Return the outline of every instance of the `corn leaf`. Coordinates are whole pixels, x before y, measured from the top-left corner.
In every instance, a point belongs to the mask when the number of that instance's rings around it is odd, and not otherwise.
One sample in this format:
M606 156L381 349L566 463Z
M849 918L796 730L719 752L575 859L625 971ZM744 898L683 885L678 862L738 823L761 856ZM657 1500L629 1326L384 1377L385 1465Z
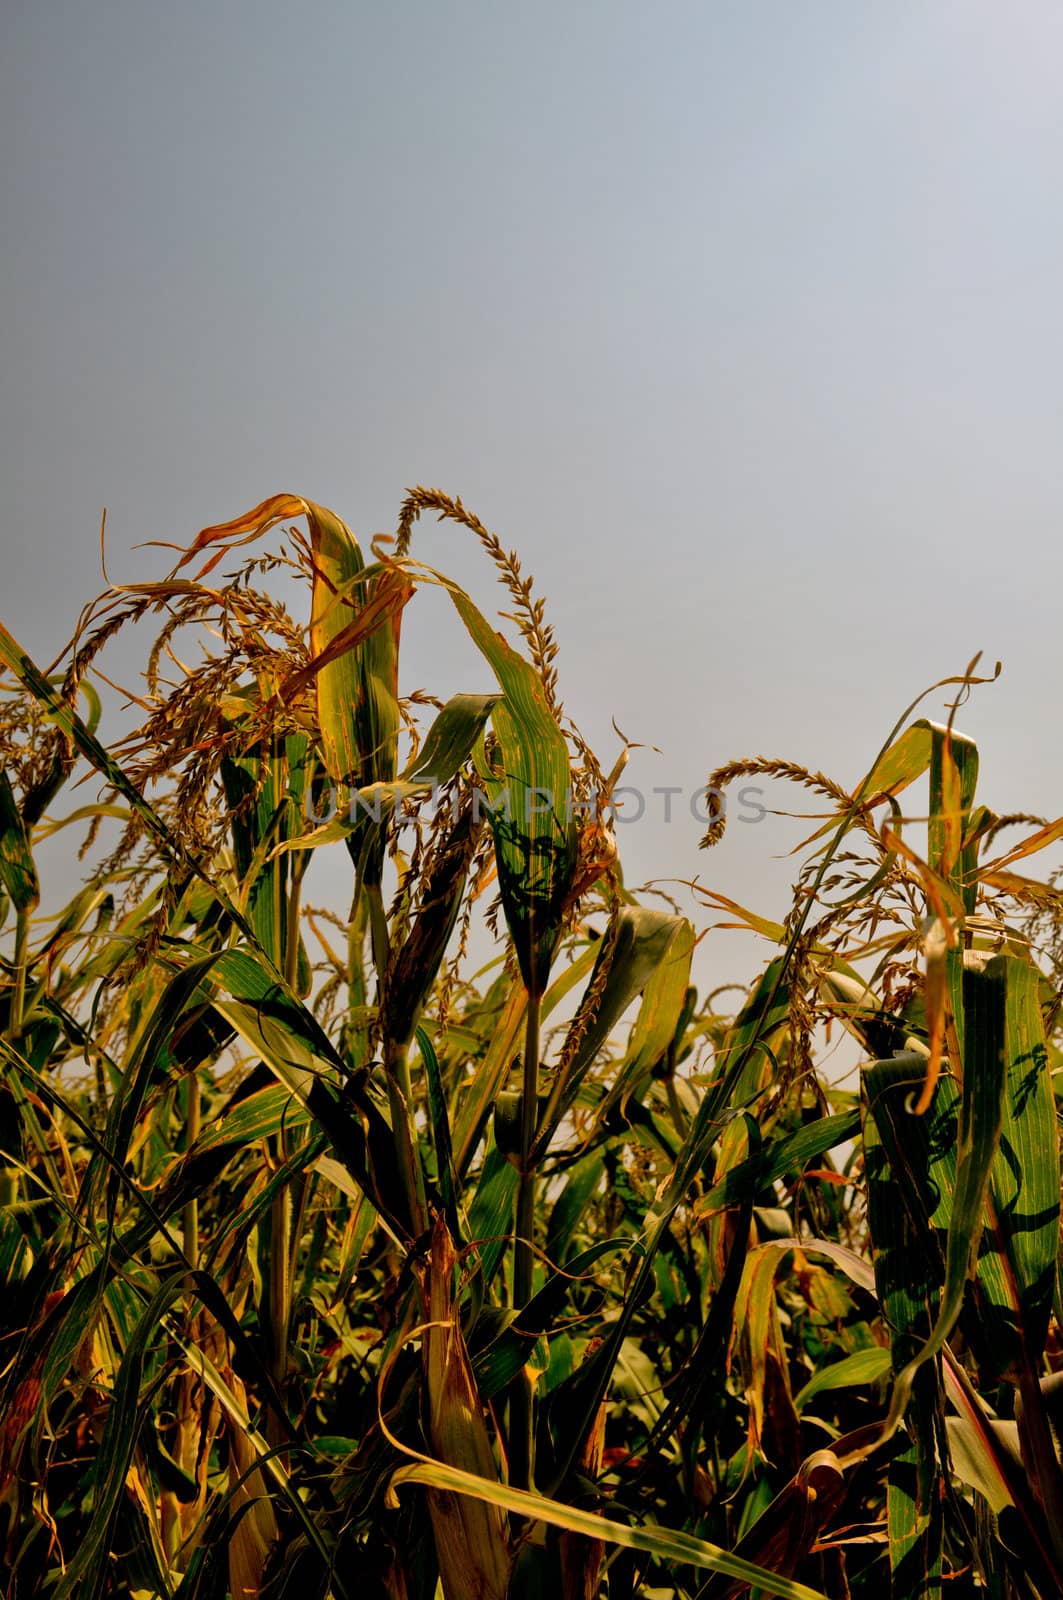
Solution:
M503 909L522 975L530 993L541 995L545 990L577 864L578 846L572 803L572 780L566 742L549 704L539 674L494 630L461 589L448 585L454 603L470 635L496 675L504 697L492 709L492 722L498 741L498 759L481 773L488 793Z
M640 1072L658 1059L671 1040L685 1000L693 943L693 928L685 918L637 906L622 906L617 913L614 927L601 941L597 960L578 1017L580 1023L595 994L599 995L567 1070L557 1075L542 1117L535 1147L536 1160L549 1147L550 1141L573 1102L597 1054L633 999L642 992L643 1002L630 1051Z
M397 1470L391 1478L392 1493L407 1484L420 1484L462 1495L468 1495L517 1514L532 1522L540 1522L625 1548L644 1552L665 1563L721 1572L782 1600L827 1600L821 1592L743 1560L700 1538L667 1529L633 1527L527 1491L515 1489L433 1461L423 1460Z
M20 912L32 911L39 903L40 889L28 833L20 814L5 770L0 767L0 880L15 909Z
M794 1396L794 1409L799 1413L819 1394L842 1387L861 1387L879 1382L891 1369L890 1351L880 1348L857 1351L820 1369Z

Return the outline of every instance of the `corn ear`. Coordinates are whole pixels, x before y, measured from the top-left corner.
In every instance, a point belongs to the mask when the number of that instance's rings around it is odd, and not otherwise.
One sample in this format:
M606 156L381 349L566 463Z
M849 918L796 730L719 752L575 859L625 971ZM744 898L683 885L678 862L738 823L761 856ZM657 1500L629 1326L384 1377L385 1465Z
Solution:
M563 1585L563 1600L597 1600L601 1590L602 1568L605 1556L605 1545L602 1540L591 1539L567 1530L560 1535L559 1546ZM601 1470L608 1408L602 1403L580 1455L579 1464L583 1474L591 1480L596 1479Z
M264 1569L271 1549L280 1532L261 1470L255 1463L258 1458L254 1447L231 1415L227 1423L230 1453L229 1473L232 1510L237 1514L247 1502L250 1506L240 1517L229 1541L228 1552L230 1592L234 1600L256 1600L261 1593ZM246 1410L246 1395L241 1381L230 1373L227 1381L242 1406Z
M428 1327L423 1338L428 1433L431 1449L438 1461L497 1482L498 1475L451 1288L456 1254L444 1219L440 1216L434 1225L427 1288ZM511 1567L507 1520L501 1508L444 1490L428 1489L428 1501L445 1600L505 1600Z

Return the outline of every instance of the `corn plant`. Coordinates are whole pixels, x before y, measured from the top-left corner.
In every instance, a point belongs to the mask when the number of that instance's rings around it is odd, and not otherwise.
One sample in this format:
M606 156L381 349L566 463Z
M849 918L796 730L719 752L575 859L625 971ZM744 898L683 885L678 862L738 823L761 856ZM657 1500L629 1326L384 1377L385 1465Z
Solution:
M811 1383L893 1375L886 1416L866 1440L858 1435L831 1447L842 1468L888 1457L883 1537L894 1595L952 1593L963 1574L975 1592L1049 1595L1063 1586L1063 1487L1055 1429L1060 1314L1059 1281L1060 1190L1055 1028L1059 996L1034 961L1027 930L1059 911L1059 890L1012 871L1014 864L1054 843L1063 825L975 805L978 749L954 728L952 715L944 726L921 719L900 728L851 797L812 774L785 771L829 795L840 817L802 875L789 927L771 930L740 912L759 931L775 933L790 959L777 964L770 995L800 1061L808 1061L813 1019L836 1019L855 1035L869 1060L861 1069L859 1171L867 1204L861 1259L831 1255L852 1281L878 1297L889 1347L830 1366ZM924 777L929 785L929 830L922 852L910 844L896 797ZM771 764L742 761L713 775L716 787ZM1016 826L1031 830L1009 850L999 847L1000 833ZM974 663L960 682L964 693L974 681Z
M607 773L561 707L554 635L520 563L458 500L418 488L368 561L345 523L312 502L281 495L197 536L159 582L109 590L83 614L60 674L40 672L5 630L0 755L2 1269L0 1519L9 1595L527 1597L786 1595L1056 1594L1063 1589L1053 1370L1059 1363L1056 992L1031 957L1030 915L1051 916L1060 896L1010 869L1063 831L974 806L977 753L954 727L905 718L854 791L786 763L734 763L712 775L710 794L752 770L808 781L832 811L810 844L789 920L779 925L700 889L701 900L779 947L733 1017L691 985L695 925L626 888L607 812L626 752ZM442 588L483 663L483 681L446 701L399 691L400 637L411 597L424 584ZM499 633L465 591L411 553L425 512L456 521L477 540L506 588L515 638ZM141 620L156 624L135 729L102 743L98 661L114 634ZM63 906L40 881L41 844L68 826L88 828L85 881ZM821 1034L842 1025L865 1054L860 1095L830 1085ZM932 820L919 849L897 797L926 779ZM62 793L87 772L99 796L60 814ZM494 958L472 973L480 919L493 937ZM1032 830L1013 850L992 854L1007 824ZM305 625L277 598L303 589ZM333 903L311 899L326 862Z

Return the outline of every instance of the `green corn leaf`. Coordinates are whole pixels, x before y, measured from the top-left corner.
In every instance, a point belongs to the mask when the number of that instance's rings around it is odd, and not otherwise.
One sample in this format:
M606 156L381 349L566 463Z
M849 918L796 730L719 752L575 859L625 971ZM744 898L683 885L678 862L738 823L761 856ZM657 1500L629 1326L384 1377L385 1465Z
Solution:
M455 1169L460 1176L467 1171L482 1133L508 1077L519 1047L527 1012L528 996L524 982L518 980L512 984L497 1021L491 1030L487 1048L473 1080L463 1091L455 1120ZM564 967L551 984L542 1000L541 1014L543 1023L586 976L594 963L598 945L590 944L571 964Z
M719 1133L719 1120L725 1108L735 1102L735 1085L754 1073L759 1084L762 1058L772 1059L764 1039L771 1039L785 1026L788 1015L787 955L770 964L729 1034L722 1064L704 1096L678 1153L670 1161L670 1174L645 1213L639 1242L645 1254L625 1297L622 1308L602 1347L588 1365L569 1432L578 1447L594 1419L633 1317L652 1285L655 1255L667 1231L669 1221L686 1196L689 1185L702 1168ZM561 1485L574 1461L571 1446L555 1474L554 1485Z
M695 1213L702 1218L751 1197L786 1174L802 1169L805 1164L846 1143L860 1131L860 1114L855 1110L819 1119L804 1125L794 1133L772 1141L756 1154L732 1167L713 1184L696 1204Z
M222 1116L209 1124L188 1153L188 1159L218 1149L259 1143L284 1131L297 1132L308 1124L309 1116L305 1107L285 1086L273 1084L226 1108Z
M958 1091L952 1077L940 1079L930 1112L924 1117L913 1116L912 1107L922 1083L926 1058L911 1056L871 1064L862 1070L863 1132L872 1251L877 1291L893 1333L895 1367L900 1371L929 1337L944 1277L944 1248L955 1186Z
M397 686L399 629L402 612L414 589L405 575L389 569L372 579L366 579L361 554L347 527L331 513L307 501L307 517L315 559L315 579L310 632L312 659L331 657L316 674L317 709L326 768L337 783L358 782L361 786L392 781L396 775L399 725ZM372 605L381 617L366 638L355 641L350 631Z
M714 1093L708 1099L715 1106L725 1099L736 1106L747 1105L779 1069L775 1052L789 1025L789 987L785 980L786 958L782 956L770 962L740 1011L726 1037L715 1077Z
M447 701L434 719L417 754L407 765L402 776L406 783L444 785L458 772L468 759L485 727L491 713L502 697L497 693L484 694L456 694Z
M909 1407L911 1442L890 1460L887 1490L887 1525L892 1594L899 1600L938 1600L942 1593L943 1539L943 1504L948 1487L934 1447L935 1397L923 1371L916 1378Z
M891 1356L888 1350L876 1348L861 1350L821 1368L801 1389L794 1397L794 1409L800 1414L818 1394L843 1387L862 1387L874 1384L883 1378L891 1370Z
M1050 1314L1059 1229L1058 1132L1036 970L1024 957L1001 955L991 962L1002 991L999 1047L1004 1070L997 1153L992 1157L983 1218L972 1239L974 1251L967 1332L982 1361L995 1376L1016 1378L1025 1365L1038 1365ZM931 1112L925 1119L911 1116L911 1093L920 1085L924 1068L920 1057L909 1057L864 1068L865 1099L877 1125L865 1128L877 1270L888 1270L888 1254L879 1239L901 1224L893 1185L898 1185L913 1232L897 1241L898 1293L908 1290L922 1307L943 1281L944 1240L956 1227L958 1093L952 1078L940 1080ZM969 1042L976 1073L980 1047L993 1050L995 1035L987 1040ZM909 1325L899 1306L892 1317L895 1328ZM967 990L983 976L967 972ZM877 1227L873 1216L879 1192L882 1196ZM922 1259L921 1276L912 1272L916 1259ZM882 1283L883 1295L894 1292L891 1283Z
M718 1571L782 1600L826 1600L822 1593L796 1581L778 1575L731 1554L705 1540L663 1528L638 1528L590 1513L531 1492L515 1489L427 1459L396 1470L390 1482L392 1494L406 1484L421 1484L482 1500L535 1522L541 1522L624 1548L642 1551L669 1565L688 1565L707 1571Z
M1007 1076L1006 1027L1007 957L995 957L983 971L967 970L963 978L963 997L967 1043L957 1137L957 1172L946 1246L943 1289L930 1335L897 1375L884 1437L890 1437L902 1419L918 1369L940 1352L962 1309L966 1283L977 1271L979 1245L984 1225L990 1177L1001 1134Z
M583 1214L602 1182L605 1170L602 1151L600 1146L579 1162L570 1173L561 1192L551 1210L545 1245L546 1260L556 1266L564 1266L571 1241Z
M1058 1124L1040 1001L1040 975L1034 965L1019 957L1005 956L1007 992L1005 1029L1006 1081L999 1153L992 1169L987 1220L975 1287L980 1354L994 1372L1014 1378L1025 1365L1038 1372L1047 1337L1059 1243L1060 1201Z
M17 912L33 911L40 901L40 888L28 833L18 808L6 771L0 767L0 880Z
M113 1215L119 1187L119 1172L126 1159L149 1090L168 1075L173 1063L173 1043L187 1014L196 1012L201 1002L200 983L210 969L212 958L193 957L183 969L172 973L162 982L163 970L157 968L152 1005L145 1004L144 1023L111 1102L103 1147L93 1153L83 1184L84 1203L90 1210L106 1185L109 1214ZM110 1160L102 1158L105 1150Z
M868 1212L876 1284L888 1326L893 1330L893 1370L901 1371L929 1338L944 1276L944 1260L931 1219L934 1208L931 1185L942 1178L941 1152L949 1163L945 1182L951 1195L955 1174L955 1086L951 1079L940 1080L931 1109L923 1118L911 1115L912 1097L920 1092L926 1058L909 1055L905 1060L879 1062L863 1070L864 1149L868 1191ZM943 1527L940 1507L946 1484L937 1450L934 1417L937 1395L932 1368L920 1372L910 1403L912 1410L911 1441L899 1456L890 1461L887 1497L889 1555L894 1591L905 1600L940 1593Z
M457 1240L460 1236L457 1212L457 1197L448 1109L436 1055L430 1039L424 1029L418 1028L417 1043L424 1067L428 1085L428 1105L435 1152L438 1181L446 1219L452 1235Z
M250 951L233 949L212 957L200 976L221 987L229 996L212 996L214 1006L302 1104L331 1141L335 1153L393 1227L404 1233L408 1226L405 1201L394 1170L394 1147L391 1130L382 1114L357 1083L344 1081L343 1063L315 1018L271 971L262 958Z
M578 855L577 831L572 809L572 780L567 747L537 672L493 629L461 589L448 584L452 599L469 633L495 673L504 697L492 708L492 722L499 742L498 761L482 773L488 796L504 914L525 983L532 994L543 994L560 933L565 904L574 882Z
M498 1394L517 1374L540 1339L550 1337L555 1330L554 1325L580 1276L587 1273L600 1260L619 1252L630 1252L633 1244L629 1236L599 1241L573 1257L563 1273L552 1273L531 1300L490 1344L475 1355L473 1365L480 1394L486 1400Z
M272 749L259 748L246 755L222 759L221 774L229 809L234 862L247 917L261 946L279 971L286 971L286 949L289 929L287 911L291 889L289 860L275 848L302 825L298 801L307 749L306 736L299 735L275 742Z
M928 719L919 719L912 722L899 733L881 750L872 767L853 791L854 804L871 804L876 798L895 797L923 776L930 767L933 744L933 725ZM839 826L833 817L820 827L807 842L812 843L833 832Z
M637 906L621 906L613 928L601 941L598 956L578 1018L600 986L600 996L567 1069L556 1077L544 1111L533 1156L539 1160L573 1102L597 1054L633 999L641 992L644 998L631 1048L639 1067L656 1061L670 1042L685 1001L693 943L693 928L685 918ZM607 971L603 985L601 979L603 967Z
M170 1274L145 1308L133 1300L139 1314L131 1321L100 1444L99 1469L92 1495L92 1512L89 1524L56 1588L57 1600L71 1600L83 1589L88 1595L102 1592L110 1557L111 1531L125 1487L126 1478L141 1431L145 1427L158 1377L145 1383L145 1367L151 1343L159 1337L159 1323L186 1288L184 1267Z
M467 1171L482 1133L508 1077L519 1046L527 1011L527 990L522 980L515 980L503 1005L472 1083L465 1089L458 1109L454 1133L456 1170L460 1176Z
M486 1152L475 1195L470 1210L468 1232L470 1244L476 1248L484 1283L490 1285L505 1253L512 1229L518 1182L517 1170L492 1142Z
M920 778L930 767L933 740L932 725L927 719L918 719L909 725L904 731L878 758L855 792L858 799L866 801L883 794L895 796Z
M623 1062L598 1111L599 1122L606 1118L614 1106L623 1107L631 1097L639 1095L654 1069L658 1067L676 1044L693 1008L689 976L695 939L693 926L687 921L684 926L676 929L665 956L651 974L642 991L642 1001Z
M384 838L387 820L395 806L405 800L433 793L454 778L473 752L501 695L497 694L459 694L450 698L431 725L421 747L398 778L390 782L381 781L351 791L349 814L336 815L302 837L277 846L278 852L294 849L315 849L326 844L348 841L355 830L362 830L366 838Z

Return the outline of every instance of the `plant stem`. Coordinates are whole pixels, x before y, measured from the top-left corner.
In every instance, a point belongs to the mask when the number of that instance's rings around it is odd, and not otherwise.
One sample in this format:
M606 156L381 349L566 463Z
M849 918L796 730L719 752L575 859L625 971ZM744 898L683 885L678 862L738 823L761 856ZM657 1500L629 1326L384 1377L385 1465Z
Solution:
M532 1299L534 1270L535 1167L532 1156L537 1124L539 1072L541 996L537 989L529 991L524 1046L520 1160L514 1247L514 1306L519 1313ZM510 1404L510 1480L519 1488L532 1489L534 1480L534 1380L526 1365L515 1379Z
M270 1211L269 1276L270 1368L278 1394L286 1406L292 1297L291 1291L297 1241L293 1225L293 1197L289 1183L273 1200ZM306 867L306 853L301 853L293 859L286 895L283 891L280 874L276 874L277 902L274 908L274 926L277 931L277 949L282 952L284 979L292 990L297 984L302 882ZM279 1420L271 1410L267 1419L267 1435L274 1446L284 1441ZM281 1166L291 1153L284 1128L276 1138L276 1157Z
M412 1236L417 1239L426 1229L426 1201L422 1170L417 1154L417 1142L406 1044L385 1036L383 1043L384 1065L396 1160L405 1193ZM368 912L370 940L376 976L379 1014L386 1029L390 947L390 939L380 883L368 882L363 886Z
M523 1068L520 1168L514 1265L514 1295L517 1308L523 1308L531 1298L534 1263L533 1236L535 1190L535 1172L532 1156L537 1121L539 1066L541 997L537 992L529 994L526 1020Z
M412 1089L405 1047L390 1039L384 1043L385 1072L396 1160L406 1197L412 1236L418 1238L426 1229L426 1199L422 1172L416 1149L416 1136L412 1107Z
M674 1125L681 1141L685 1140L689 1130L689 1125L678 1096L673 1074L669 1074L665 1081L666 1094Z
M10 1040L15 1041L21 1032L24 1012L27 955L30 921L30 909L25 906L17 911L14 956L14 980L11 994L7 1035Z
M301 890L309 858L309 852L300 852L293 855L285 915L284 940L284 976L290 988L294 989L298 980L298 963L301 917Z
M1020 1438L1035 1492L1043 1508L1057 1563L1063 1563L1063 1478L1037 1375L1030 1364L1025 1361L1021 1365L1019 1386L1022 1403L1019 1419Z
M185 1151L190 1151L199 1135L201 1122L201 1098L198 1074L193 1072L186 1078ZM182 1224L182 1246L185 1257L192 1267L198 1267L199 1255L198 1198L191 1198L184 1206Z
M270 1212L269 1277L270 1370L278 1393L286 1408L287 1402L288 1340L291 1309L290 1278L291 1194L286 1185L273 1201ZM272 1445L282 1444L284 1436L279 1420L271 1409L267 1417L267 1435ZM287 1155L282 1135L279 1158L283 1161Z

